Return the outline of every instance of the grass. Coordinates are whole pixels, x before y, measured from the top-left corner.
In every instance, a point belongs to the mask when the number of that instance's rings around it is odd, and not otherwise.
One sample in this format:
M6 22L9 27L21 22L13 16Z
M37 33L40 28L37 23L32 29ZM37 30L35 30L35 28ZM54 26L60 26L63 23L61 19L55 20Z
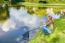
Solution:
M40 31L35 35L33 39L28 42L31 43L65 43L64 39L65 41L65 19L57 19L59 20L55 20L54 23L54 29L55 29L53 33L48 36L46 36Z

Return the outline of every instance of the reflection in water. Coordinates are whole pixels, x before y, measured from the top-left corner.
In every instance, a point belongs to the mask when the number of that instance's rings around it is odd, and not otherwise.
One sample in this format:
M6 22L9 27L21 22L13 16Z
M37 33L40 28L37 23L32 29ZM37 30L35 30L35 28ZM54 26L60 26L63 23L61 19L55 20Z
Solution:
M28 10L22 7L20 9L16 9L15 7L11 7L11 8L9 8L9 14L10 14L10 17L2 24L2 31L4 31L5 33L4 36L1 37L0 39L2 41L2 43L20 43L21 42L21 43L27 43L27 41L29 39L29 37L32 38L37 31L37 30L33 30L33 29L36 29L40 27L40 23L41 21L44 23L47 21L48 18L46 16L39 17L39 16L35 15L35 14L31 15L27 11ZM51 15L52 17L55 18L55 16L58 17L59 19L60 15L56 15L54 13L51 12L51 10L47 12L48 13L48 15ZM33 30L33 31L30 31L30 30ZM30 32L28 32L29 30ZM6 40L6 39L8 39ZM19 41L21 41L19 42ZM50 12L51 12L51 13ZM39 30L38 30L39 31ZM23 41L24 40L24 41Z

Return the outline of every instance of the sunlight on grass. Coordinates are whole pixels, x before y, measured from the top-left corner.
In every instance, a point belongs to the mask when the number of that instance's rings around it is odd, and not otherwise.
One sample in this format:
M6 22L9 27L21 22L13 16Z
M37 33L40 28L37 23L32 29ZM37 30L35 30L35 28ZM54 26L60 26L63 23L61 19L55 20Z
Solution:
M53 33L48 36L46 36L40 31L37 33L33 39L28 42L31 43L65 43L64 39L65 41L65 32L64 34L65 28L65 19L57 19L59 20L55 20L54 23L54 29L55 29Z

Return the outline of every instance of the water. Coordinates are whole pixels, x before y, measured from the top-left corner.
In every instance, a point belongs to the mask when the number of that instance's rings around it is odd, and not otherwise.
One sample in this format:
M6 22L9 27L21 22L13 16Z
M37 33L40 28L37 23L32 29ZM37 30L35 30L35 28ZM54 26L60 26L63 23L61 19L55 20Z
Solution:
M40 17L36 15L35 14L31 15L27 12L27 9L21 7L20 9L16 9L15 7L11 7L11 8L9 8L9 14L10 14L10 17L2 24L2 27L1 27L2 28L1 31L2 31L2 33L4 33L3 35L0 34L0 41L1 43L28 43L28 40L33 38L36 33L40 30L40 26L41 24L43 25L43 24L45 25L48 18L47 18L47 16L42 16L42 17ZM53 12L51 13L48 12L48 15L51 15L52 17L59 18L61 16L53 14ZM35 31L34 29L36 29ZM32 31L30 31L31 29ZM8 39L6 40L6 39ZM51 12L51 11L50 11ZM42 22L42 23L41 22ZM41 24L40 23L41 23Z
M39 27L39 23L40 23L39 17L37 15L29 15L29 13L28 14L26 9L23 9L24 8L16 9L17 8L11 7L11 8L9 8L9 14L11 15L10 16L5 22L3 23L1 28L3 29L1 31L4 31L2 33L4 33L2 36L0 36L0 41L1 43L28 43L29 38L31 39L35 34L36 33L36 30L33 30L34 29ZM33 30L33 31L30 31L30 30ZM19 38L19 39L16 39ZM32 37L30 38L30 37ZM8 39L6 40L6 39ZM30 32L29 31L30 31ZM32 35L31 34L32 34ZM18 40L18 41L17 41Z

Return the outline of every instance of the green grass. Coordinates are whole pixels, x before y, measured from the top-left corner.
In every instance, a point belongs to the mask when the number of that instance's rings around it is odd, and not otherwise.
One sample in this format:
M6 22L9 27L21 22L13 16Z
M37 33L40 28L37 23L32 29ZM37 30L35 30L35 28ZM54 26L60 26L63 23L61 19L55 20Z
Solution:
M54 23L54 32L48 36L46 36L40 31L34 36L35 37L28 42L31 43L65 43L64 39L65 41L65 19L57 19L59 20L55 20Z

